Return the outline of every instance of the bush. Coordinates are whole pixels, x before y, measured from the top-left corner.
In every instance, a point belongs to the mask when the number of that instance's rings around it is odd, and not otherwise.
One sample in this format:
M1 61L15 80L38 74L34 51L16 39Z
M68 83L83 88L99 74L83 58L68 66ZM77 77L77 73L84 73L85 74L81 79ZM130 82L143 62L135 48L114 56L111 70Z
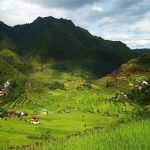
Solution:
M107 81L106 86L107 87L115 87L116 84L115 81Z
M129 98L139 101L149 103L150 101L149 97L150 99L150 93L144 93L134 90L136 89L132 89L130 90L128 96L129 94Z
M16 100L19 96L25 92L25 86L27 79L25 77L19 76L17 78L11 81L10 86L10 87L7 93L6 98L8 101L12 101Z
M45 140L47 140L51 138L51 130L49 130L47 131L42 133L40 139Z
M54 90L58 89L65 90L65 87L63 83L57 82L52 82L54 83L49 83L45 85L49 88L49 89Z
M85 83L83 84L78 86L77 89L78 90L90 90L91 89L91 85L89 83Z

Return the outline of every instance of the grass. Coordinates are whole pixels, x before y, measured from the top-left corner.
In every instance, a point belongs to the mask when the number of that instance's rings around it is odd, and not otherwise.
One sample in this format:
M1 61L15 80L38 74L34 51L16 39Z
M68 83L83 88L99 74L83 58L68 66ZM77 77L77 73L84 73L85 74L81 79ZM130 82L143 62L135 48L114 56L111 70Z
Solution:
M46 132L50 132L48 136L55 138L59 138L71 135L78 132L78 131L83 132L84 130L91 129L98 127L103 128L110 127L116 123L121 120L131 120L134 115L141 109L144 109L140 105L132 103L126 102L113 102L108 99L113 95L108 93L85 91L80 91L75 89L65 90L67 91L61 90L57 90L51 91L44 87L44 92L40 93L36 92L29 92L24 95L12 103L12 102L8 103L3 106L6 110L15 109L19 111L26 111L30 114L37 112L40 119L40 125L35 126L30 124L30 116L26 117L27 122L22 122L19 117L15 119L9 118L6 120L0 120L1 127L0 128L0 139L3 143L0 143L0 147L4 147L4 149L10 147L14 147L22 145L29 145L34 143L41 142L42 138L40 137ZM48 112L53 112L54 114L45 115L41 115L40 112L42 108L47 108ZM60 113L67 108L71 108L71 114L66 114Z
M34 145L34 143L45 143L39 148L44 149L64 150L77 149L88 149L115 150L119 150L130 149L128 148L139 150L148 148L149 136L148 129L149 131L149 120L139 122L131 124L127 124L124 122L133 121L136 117L140 118L140 115L145 111L150 112L149 106L143 106L133 101L127 100L121 100L118 102L111 101L111 97L118 91L127 91L131 88L128 84L136 82L142 79L147 79L150 74L143 72L134 74L131 76L121 76L117 77L117 83L115 87L106 88L106 84L109 78L108 76L107 76L98 80L85 80L78 76L72 76L71 74L56 70L51 69L49 65L41 66L37 63L32 72L27 76L28 80L25 86L25 93L15 100L13 101L9 101L1 107L7 110L15 109L18 111L25 111L29 113L29 116L25 117L28 122L23 122L21 118L3 118L0 122L0 149L6 149L10 147L16 147L26 145ZM66 90L51 90L46 87L45 84L55 82L64 83ZM104 128L100 133L94 132L94 134L90 133L83 136L72 136L74 134L94 129L96 128ZM34 125L30 124L30 115L36 112L37 113L40 121L40 125ZM77 87L85 83L91 84L91 89L87 90L77 90ZM40 112L42 108L46 108L50 112L54 113L46 115L41 115ZM56 138L56 142L52 141L52 143L46 143L43 138L51 139L52 138ZM61 113L68 108L72 111L69 114ZM112 128L115 124L123 123L120 127ZM66 140L66 136L71 136L71 139Z
M96 127L103 128L109 127L117 123L122 120L132 120L133 116L141 109L143 109L142 107L136 104L132 103L125 102L125 103L120 102L116 103L108 100L108 95L97 93L82 92L77 90L63 91L64 90L58 91L57 90L46 94L43 93L41 97L42 101L38 101L38 95L36 94L30 96L30 102L29 100L12 103L5 105L5 108L9 109L11 108L15 108L19 111L24 110L31 114L36 111L38 115L40 122L38 126L30 124L30 116L24 117L28 122L22 122L20 118L9 118L0 120L0 138L4 142L0 143L0 147L9 147L13 146L26 145L38 142L42 140L41 135L48 131L50 132L48 136L55 138L59 138L74 134L78 132L78 131L83 132L84 130L96 128ZM48 109L49 112L53 112L53 114L41 115L40 112L43 107ZM71 108L71 112L68 114L61 113L67 108ZM49 100L47 99L49 96Z
M52 149L55 150L81 150L85 149L90 150L116 150L129 150L127 149L134 150L142 150L142 149L146 150L150 149L150 137L149 139L150 134L149 129L150 131L150 120L144 120L136 122L135 122L131 124L127 124L119 125L121 126L114 129L111 128L105 129L98 133L97 132L81 136L72 136L69 140L65 140L63 139L58 142L54 142L46 143L43 144L43 149L46 150Z
M1 149L5 149L12 146L19 146L21 142L22 145L32 144L30 143L34 143L38 140L35 140L27 138L27 137L31 135L34 136L32 135L36 136L41 134L39 132L35 132L36 127L31 127L31 125L26 123L24 123L18 120L14 119L9 119L5 120L1 120L0 123L1 123L0 128L0 138L1 142L0 143L0 147Z
M26 117L27 121L28 122L24 122L19 119L21 118L7 118L7 120L4 119L0 120L1 125L0 128L0 139L4 142L0 143L0 147L7 147L21 145L25 145L37 142L39 137L46 131L50 131L50 136L55 138L62 137L68 135L70 135L78 131L83 131L83 130L100 126L103 127L108 126L112 124L116 121L115 117L109 117L111 116L106 117L94 114L89 113L85 113L83 118L83 113L76 111L69 114L59 114L43 115L39 115L40 120L40 124L38 125L33 125L29 123L30 121L30 117ZM34 137L34 139L30 139L30 137ZM86 123L86 128L85 126Z

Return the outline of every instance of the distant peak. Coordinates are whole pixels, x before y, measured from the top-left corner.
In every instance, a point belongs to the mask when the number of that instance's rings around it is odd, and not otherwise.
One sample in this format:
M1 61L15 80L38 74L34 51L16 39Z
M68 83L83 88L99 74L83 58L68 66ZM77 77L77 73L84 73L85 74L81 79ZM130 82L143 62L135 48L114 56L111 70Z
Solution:
M0 22L0 27L2 28L9 27L11 26L9 26L3 22L1 20Z
M38 17L32 22L38 22L42 20L43 18L39 16L40 17Z
M51 16L47 17L39 17L41 16L37 17L38 18L34 20L34 22L38 22L44 20L46 20L55 19L55 18Z
M36 20L41 20L43 18L39 16L39 18L38 16Z
M74 26L73 22L70 20L62 18L55 18L51 16L45 17L39 17L41 16L37 17L38 18L34 20L33 23L47 22L52 21L56 21L69 24L69 25L73 25Z
M65 19L63 18L58 19L65 22L71 22L69 23L73 24L72 20Z
M0 20L0 25L5 25L5 23L1 21Z

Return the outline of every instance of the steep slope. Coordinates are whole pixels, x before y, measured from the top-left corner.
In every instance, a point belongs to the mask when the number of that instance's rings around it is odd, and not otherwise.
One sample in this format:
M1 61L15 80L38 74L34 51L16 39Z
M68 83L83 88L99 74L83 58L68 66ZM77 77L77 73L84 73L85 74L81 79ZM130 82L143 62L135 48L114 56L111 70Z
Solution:
M81 133L85 130L90 131L95 128L97 130L99 127L101 131L103 128L112 126L124 121L129 121L140 118L143 113L146 117L150 106L144 106L138 103L134 100L128 99L120 99L117 101L112 100L112 97L118 90L127 91L131 88L129 84L136 82L140 79L144 80L148 78L149 74L148 70L149 66L145 63L149 60L149 54L135 59L122 66L125 69L134 67L138 65L141 68L146 68L143 70L138 70L138 72L132 72L132 76L127 75L118 73L110 75L97 81L87 81L69 74L56 70L51 69L49 64L36 64L36 62L33 63L34 68L26 78L18 77L20 76L16 73L16 77L11 82L11 86L6 97L1 105L4 110L11 111L9 110L24 111L30 115L22 117L9 117L6 121L5 118L1 120L0 137L3 141L0 145L5 149L11 146L15 147L18 146L23 145L22 147L26 145L35 143L40 142L40 144L47 139L51 138L55 138L75 134L77 135ZM6 57L11 56L15 59L16 64L20 63L20 57L14 53L2 52L2 58ZM36 125L30 124L31 118L30 114L37 114L40 120L40 124ZM118 81L114 87L106 87L108 80L113 80L114 79ZM50 113L46 115L41 114L41 109L46 108ZM63 84L65 88L61 89L56 87L56 82ZM66 113L67 110L71 111L68 113ZM7 142L11 140L11 144ZM17 139L21 139L18 141Z
M114 64L114 66L118 66L122 62L127 60L137 55L132 51L124 44L122 42L118 42L108 41L103 39L99 37L92 36L88 31L74 25L71 20L60 19L56 19L52 17L47 17L43 18L39 17L30 24L21 25L13 26L15 27L10 27L4 24L0 26L0 30L2 30L9 38L13 40L17 48L17 52L23 56L28 55L34 55L40 56L42 60L52 59L59 60L89 60L101 62L108 62Z
M126 100L134 102L139 102L145 105L149 105L150 103L150 59L150 53L146 53L138 57L130 60L126 63L122 65L117 69L107 76L99 80L95 81L94 80L94 84L98 85L102 90L103 93L108 92L113 94L114 96L114 100L118 101L119 100ZM124 95L128 96L125 98L122 96ZM123 94L123 95L120 94L124 93Z
M146 73L150 73L149 70L150 72L150 53L145 53L141 55L141 56L134 59L129 60L128 62L124 64L117 70L112 72L112 75L122 76L126 76L133 75L137 73L139 73L139 74L144 72Z
M4 89L4 84L8 81L11 83L9 88L8 89L8 90L3 90L8 94L4 97L0 97L0 104L2 103L4 104L9 102L13 102L14 101L19 97L25 92L25 84L28 80L27 76L26 75L30 70L31 69L29 64L25 62L23 58L22 58L18 55L10 50L6 49L2 49L4 50L0 51L0 92L3 88Z
M7 30L9 27L3 23L1 21L0 23L0 50L3 49L7 48L8 49L14 49L15 51L15 45L12 39L10 38L12 37L10 37L4 32L6 28Z
M18 48L22 50L21 53L23 54L30 53L37 54L45 58L47 57L56 59L60 60L67 59L102 59L103 54L101 54L105 51L106 52L109 58L110 52L112 56L111 51L108 51L109 49L106 45L103 39L99 38L98 42L95 39L89 32L85 30L75 26L70 20L59 19L51 18L53 17L42 18L38 17L33 23L27 25L15 26L12 30L11 37L16 41Z

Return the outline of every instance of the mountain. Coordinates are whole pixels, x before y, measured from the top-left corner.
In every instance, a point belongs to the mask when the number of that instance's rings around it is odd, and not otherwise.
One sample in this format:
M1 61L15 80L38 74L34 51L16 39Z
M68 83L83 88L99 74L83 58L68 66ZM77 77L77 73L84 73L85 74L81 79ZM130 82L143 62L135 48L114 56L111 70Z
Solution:
M115 136L120 138L120 133L129 125L128 122L149 118L150 114L150 91L149 87L150 79L150 54L146 53L136 58L128 60L137 55L134 51L130 50L126 45L121 42L117 42L105 40L99 37L93 36L86 30L76 26L71 21L62 19L57 19L50 17L42 18L40 17L30 24L20 25L12 27L0 22L0 113L0 145L1 149L45 149L45 147L52 148L46 143L56 144L62 148L59 144L70 138L74 140L73 137L85 137L100 132L105 134L105 130L114 135L109 131L116 129L120 124L125 126ZM145 140L145 134L150 123L146 120L146 124L142 124L138 129L130 128L139 138L139 128L141 128L142 138L143 140L138 147L142 147ZM134 140L127 144L128 139L124 140L124 137L131 137L127 134L122 136L122 141L125 141L123 148L127 145L127 147L137 148L137 144L132 144ZM96 138L96 141L106 141L108 146L107 135L103 134L104 138ZM82 146L79 142L79 147L74 149L85 149L85 144ZM145 143L146 148L150 146L148 139ZM33 119L40 124L36 125L32 124ZM141 87L143 81L149 84ZM147 126L143 133L143 125ZM112 148L112 140L108 139L111 143L110 147ZM141 90L136 90L136 87L140 87ZM95 149L95 142L92 147ZM44 115L43 111L48 112Z
M9 26L5 25L4 23L0 22L0 50L7 48L10 49L15 49L15 44L14 44L12 39L10 39L12 38L8 36L4 31L9 29Z
M139 74L141 77L143 74L143 77L145 73L146 74L148 78L150 71L150 51L149 53L145 53L140 56L130 60L126 63L122 65L119 69L115 70L110 74L113 76L115 75L120 76L132 76L130 75L134 76L134 74L137 75Z
M94 81L94 84L99 85L102 93L108 92L113 93L119 100L119 96L122 99L120 92L129 96L125 99L128 99L131 103L131 101L135 102L139 102L143 104L148 105L150 104L150 91L149 93L150 87L150 53L145 53L135 58L130 60L127 62L123 64L117 69L112 72L108 75L103 78L99 79L96 81ZM146 86L145 84L146 82Z
M134 51L141 54L144 53L150 52L150 49L146 48L142 48L144 49L134 49Z
M108 73L118 66L122 63L136 56L137 54L129 48L123 43L119 41L115 42L116 41L109 41L92 35L86 30L77 26L75 26L71 20L58 19L51 17L47 17L43 18L39 17L30 24L18 25L11 27L1 22L0 23L0 41L1 49L6 48L10 49L24 57L29 56L35 57L36 56L40 58L42 62L46 62L50 60L53 60L59 63L52 66L56 69L58 68L66 71L74 68L79 67L85 70L91 71L95 74L104 74Z

